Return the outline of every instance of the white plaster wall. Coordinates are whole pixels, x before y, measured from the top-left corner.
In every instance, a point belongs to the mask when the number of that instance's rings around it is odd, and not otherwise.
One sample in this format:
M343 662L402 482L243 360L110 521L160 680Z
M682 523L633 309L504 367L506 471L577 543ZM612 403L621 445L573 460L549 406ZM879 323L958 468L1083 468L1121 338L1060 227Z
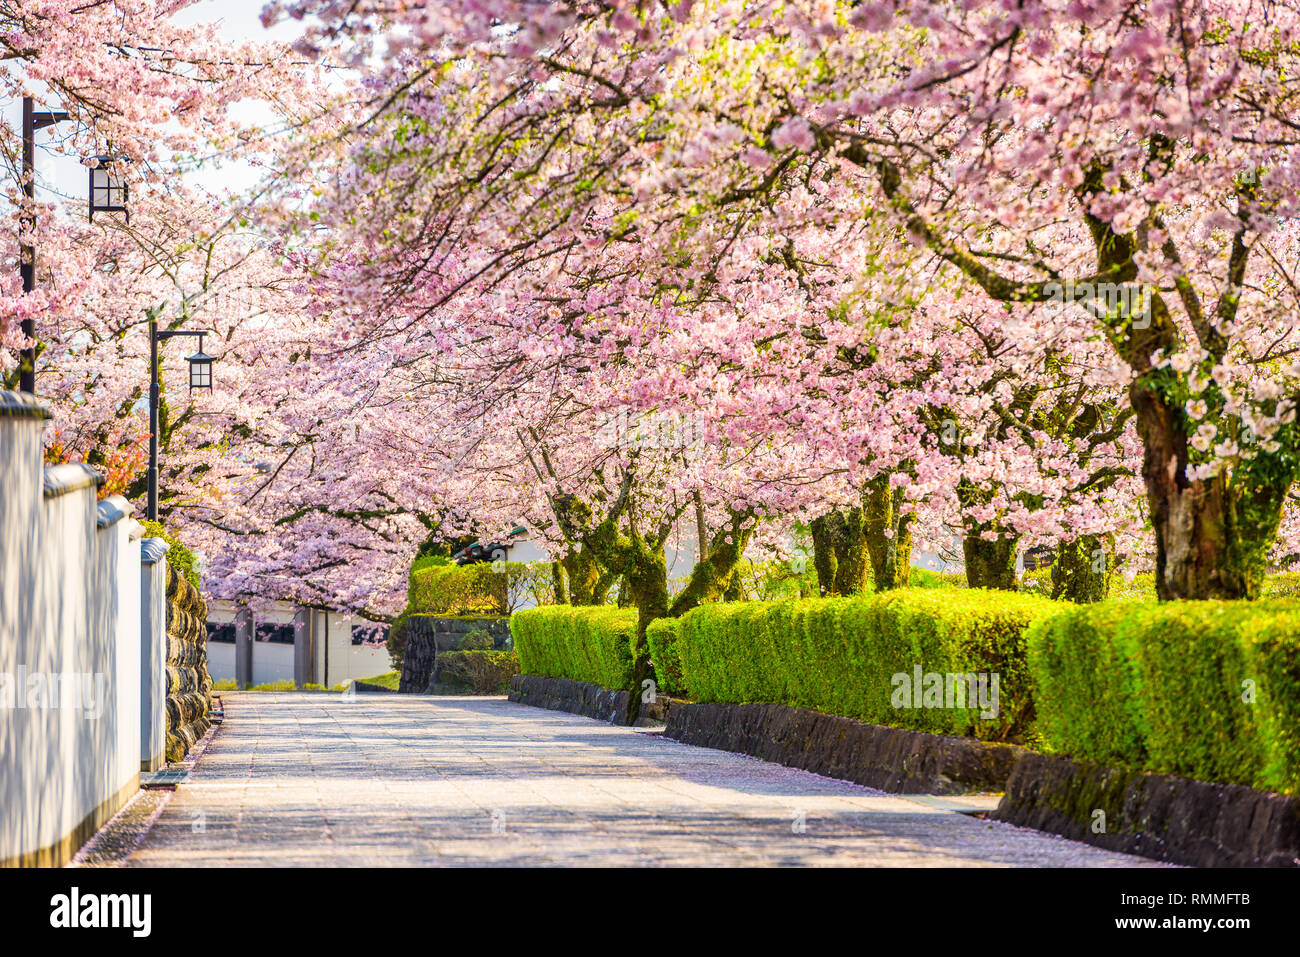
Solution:
M40 444L44 421L28 417L0 416L0 860L11 860L58 844L111 798L134 786L140 769L140 525L124 515L98 529L95 484L45 498ZM65 466L51 474L63 480L81 473L79 467ZM53 682L43 699L37 689ZM123 499L113 504L129 509Z
M286 680L292 681L294 677L294 645L277 642L254 641L252 645L253 665L253 684L258 685Z
M373 624L357 616L330 611L316 610L315 615L317 636L315 670L317 683L332 687L352 679L374 677L393 670L386 647L372 648L364 645L354 646L351 638L353 626ZM328 662L326 658L326 642L318 636L328 634Z
M373 677L393 670L386 647L352 646L351 635L353 624L372 624L366 620L352 614L317 609L313 611L315 632L314 661L315 683L333 687L352 679ZM253 666L254 684L294 679L292 646L254 641L253 646ZM214 681L235 680L235 644L213 642L208 645L209 671ZM296 606L289 602L277 601L258 605L253 613L255 622L278 624L293 624ZM226 624L235 621L237 605L229 600L215 600L209 603L208 620L214 624ZM328 674L326 656L326 634L328 634Z
M142 563L140 574L141 653L140 658L140 745L142 770L155 770L163 763L165 756L166 712L165 708L167 641L165 632L166 618L166 581L167 563L165 555L160 555L155 561ZM153 550L165 552L167 543L160 539L148 539L147 543Z
M223 681L233 681L235 677L235 643L208 642L207 649L209 673L214 682Z
M294 679L293 644L253 640L252 645L252 684L257 685ZM235 643L209 642L207 646L209 673L214 682L236 680ZM293 625L294 606L286 602L274 602L253 610L254 625L260 623ZM214 624L234 623L238 606L229 600L214 600L208 603L208 621Z

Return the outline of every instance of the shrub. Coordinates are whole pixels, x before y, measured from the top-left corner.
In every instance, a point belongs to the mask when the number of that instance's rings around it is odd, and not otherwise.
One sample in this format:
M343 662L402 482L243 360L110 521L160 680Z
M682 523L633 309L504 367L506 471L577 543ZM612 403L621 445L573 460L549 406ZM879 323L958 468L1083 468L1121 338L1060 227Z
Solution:
M376 686L390 689L394 691L398 690L400 683L400 672L396 671L392 671L379 675L357 679L344 683L344 689L349 683L362 684Z
M508 600L510 613L518 609L526 601L530 601L534 607L555 604L555 586L553 564L547 561L536 561L519 563L512 562L506 563L508 582Z
M816 573L811 561L805 560L797 564L791 561L767 561L757 562L746 559L738 563L733 573L737 577L744 600L761 601L817 596L819 587Z
M459 644L459 651L489 651L494 649L495 641L491 633L484 629L474 629L463 636Z
M1079 607L1085 614L1067 611L1035 623L1027 635L1027 650L1035 697L1039 738L1049 750L1065 751L1105 763L1143 765L1146 759L1142 709L1138 696L1138 679L1131 654L1121 650L1124 639L1117 637L1124 616L1141 612L1141 602L1110 601Z
M491 563L477 563L463 566L454 564L431 564L411 571L408 595L408 605L411 613L452 617L479 614L501 614L506 604L506 576L494 571Z
M680 619L662 618L651 622L647 629L647 641L656 678L657 691L671 695L684 695L685 690L677 644L680 625Z
M450 557L442 555L424 554L426 555L418 555L413 561L411 569L411 573L431 567L440 566L447 566L455 564Z
M593 683L615 690L632 689L637 637L637 613L635 609L622 609L606 606L578 606L556 605L518 611L511 618L510 626L522 673L566 678Z
M290 679L282 679L276 681L252 686L245 690L258 691L281 692L289 692L298 690L295 682Z
M909 581L909 587L922 589L945 588L962 588L967 587L967 581L964 572L940 572L915 566L910 570Z
M437 657L437 681L448 684L462 685L478 693L498 693L508 688L510 679L520 671L518 656L513 652L482 650L446 651Z
M184 577L196 589L200 587L200 577L195 567L197 559L194 555L174 533L159 522L145 519L142 523L145 529L144 536L162 538L169 546L166 557L168 564Z
M408 608L395 618L389 630L386 642L386 646L390 657L390 661L394 670L400 673L403 667L405 651L409 638L409 632L408 628L410 615Z
M1030 629L1029 646L1044 747L1076 757L1209 781L1240 784L1300 794L1300 605L1286 599L1254 603L1199 601L1169 603L1109 602L1073 608Z
M868 596L759 603L709 604L693 610L681 619L675 642L686 692L696 700L720 702L779 702L884 724L943 734L973 735L990 740L1023 740L1033 716L1023 632L1034 618L1052 614L1058 606L1039 597L987 590L904 589ZM911 696L903 696L904 706L894 707L895 694L915 681L918 669L921 674L998 676L998 711L995 717L981 718L979 703L968 699L965 707L909 707Z

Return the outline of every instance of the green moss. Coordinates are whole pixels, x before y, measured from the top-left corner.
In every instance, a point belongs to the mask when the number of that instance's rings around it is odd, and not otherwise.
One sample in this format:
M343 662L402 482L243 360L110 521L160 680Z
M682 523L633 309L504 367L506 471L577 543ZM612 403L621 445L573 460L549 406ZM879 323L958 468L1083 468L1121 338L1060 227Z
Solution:
M476 629L469 632L462 637L459 644L459 651L489 651L493 650L495 642L491 633L483 629Z

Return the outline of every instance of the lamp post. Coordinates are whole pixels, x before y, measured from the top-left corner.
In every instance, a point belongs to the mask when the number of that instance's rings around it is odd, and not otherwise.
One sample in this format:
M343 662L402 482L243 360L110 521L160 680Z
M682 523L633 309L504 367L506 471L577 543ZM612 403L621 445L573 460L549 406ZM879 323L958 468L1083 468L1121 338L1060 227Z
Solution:
M34 213L29 211L35 198L34 163L35 131L71 118L67 112L35 111L33 97L23 97L23 153L22 188L28 203L29 213L22 217L20 231L30 235L35 229ZM29 316L21 321L22 334L32 345L21 350L20 360L19 387L22 392L34 393L36 351L34 318ZM20 252L20 271L24 294L35 290L35 248L29 244L22 242Z
M149 328L151 351L150 365L151 373L150 396L150 454L148 472L148 488L147 519L157 522L158 492L158 440L160 387L158 344L162 341L177 336L197 336L199 340L198 351L187 358L190 374L189 381L190 389L212 389L211 366L214 359L203 352L203 338L208 332L193 330L157 330L157 313L151 310L149 314Z
M93 222L94 212L122 212L129 223L128 190L126 182L116 169L117 163L129 161L125 157L103 154L91 158L88 186L89 218ZM34 166L35 132L41 129L72 118L69 113L61 111L35 111L33 97L25 96L23 100L23 153L22 186L29 208L35 199ZM19 369L19 391L35 393L36 333L34 318L28 316L21 321L22 334L32 345L21 350ZM36 260L34 247L28 243L20 243L20 272L24 294L35 291ZM34 211L22 216L20 233L32 234L35 227Z

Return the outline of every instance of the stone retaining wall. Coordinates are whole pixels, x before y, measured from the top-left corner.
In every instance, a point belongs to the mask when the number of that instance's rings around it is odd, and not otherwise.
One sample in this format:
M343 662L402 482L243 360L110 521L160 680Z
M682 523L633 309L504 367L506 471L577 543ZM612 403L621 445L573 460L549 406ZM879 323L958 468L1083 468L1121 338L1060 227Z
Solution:
M511 680L510 701L548 709L568 712L620 725L628 725L629 692L611 690L595 684L570 679L529 675L515 675Z
M471 631L486 629L493 637L496 650L509 650L513 647L507 618L447 618L419 615L410 617L407 622L407 639L398 691L405 693L424 693L433 679L436 657L439 652L458 649L462 638Z
M1184 865L1224 867L1271 866L1300 867L1300 798L1255 790L1248 787L1201 782L1178 777L1126 770L1029 752L1018 761L993 818L1041 830L1100 847Z
M207 608L198 590L169 565L167 569L167 687L166 710L167 714L166 757L169 762L180 761L209 728L212 682L207 668L206 629Z
M895 793L956 794L1002 790L1025 749L1014 746L877 726L853 719L777 704L679 704L668 709L665 736L689 744L748 754L758 758Z

